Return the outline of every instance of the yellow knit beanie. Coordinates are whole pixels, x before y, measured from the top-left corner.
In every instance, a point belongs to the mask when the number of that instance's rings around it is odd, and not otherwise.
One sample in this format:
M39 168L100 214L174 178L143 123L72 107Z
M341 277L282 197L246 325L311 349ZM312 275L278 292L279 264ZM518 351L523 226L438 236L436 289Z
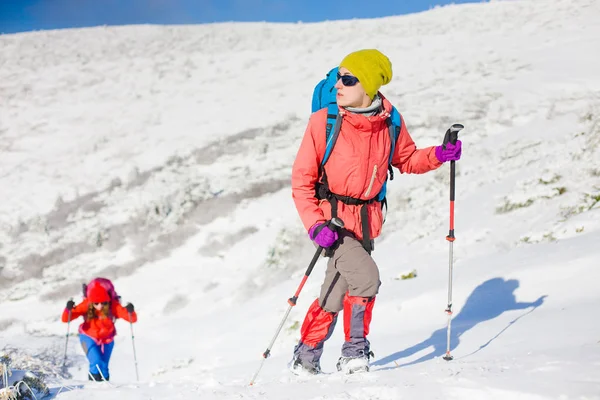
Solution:
M347 68L353 75L357 77L368 96L373 99L381 86L389 83L392 78L392 66L390 61L386 56L376 49L365 49L351 53L344 58L338 67Z

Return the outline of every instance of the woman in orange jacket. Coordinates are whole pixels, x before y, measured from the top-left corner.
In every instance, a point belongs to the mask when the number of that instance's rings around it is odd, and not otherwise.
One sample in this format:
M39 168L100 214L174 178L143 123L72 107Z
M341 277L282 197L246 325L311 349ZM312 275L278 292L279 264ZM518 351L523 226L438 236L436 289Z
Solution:
M118 318L134 323L138 320L133 304L129 303L124 307L120 304L111 284L108 288L105 283L110 281L100 278L92 281L86 288L86 297L82 302L76 305L72 300L68 301L62 316L62 322L69 322L81 316L85 319L79 327L79 333L81 344L89 362L89 380L100 381L104 380L108 381L110 377L108 366L114 345L114 339L116 332L114 321Z
M325 165L321 165L326 149L327 109L322 109L312 114L293 166L292 175L292 195L301 219L312 241L328 250L326 254L330 257L320 295L311 305L303 322L300 340L294 350L292 372L305 371L312 374L320 373L320 360L324 343L332 334L339 312L343 309L345 338L337 368L347 373L369 370L370 345L367 339L374 301L380 285L378 268L371 256L372 240L380 234L383 222L382 207L377 197L386 180L392 139L389 134L387 121L392 111L392 104L377 90L392 79L392 68L389 59L378 50L360 50L345 57L340 64L336 83L338 112L342 120L338 138ZM436 169L445 161L458 160L461 154L461 142L417 150L403 119L391 160L391 165L404 173L420 174ZM325 224L332 216L341 218L346 225L339 233Z

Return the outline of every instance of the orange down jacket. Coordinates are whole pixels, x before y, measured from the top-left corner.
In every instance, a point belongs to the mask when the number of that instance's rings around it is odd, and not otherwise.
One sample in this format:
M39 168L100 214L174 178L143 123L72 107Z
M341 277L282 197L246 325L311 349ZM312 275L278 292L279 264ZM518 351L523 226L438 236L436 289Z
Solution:
M337 141L324 168L327 176L330 191L339 195L368 200L374 197L378 194L387 178L388 165L391 142L386 121L392 110L392 104L380 94L382 98L384 111L378 115L369 117L339 109L343 116L343 120ZM293 165L292 174L292 196L304 227L308 230L316 223L331 219L331 208L328 200L317 200L315 192L315 184L320 180L319 167L324 156L326 147L326 133L327 109L322 109L312 114ZM417 150L403 120L391 164L402 173L421 174L438 168L441 164L435 155L435 146ZM346 229L353 233L357 239L362 240L360 205L348 205L338 201L338 217L344 221ZM380 235L383 222L381 202L374 202L367 205L370 225L370 238L375 238Z
M83 315L84 321L79 328L79 333L84 334L92 338L99 344L104 344L112 342L116 334L116 330L113 319L120 318L133 323L137 322L137 315L134 311L130 316L126 309L122 305L117 302L112 301L110 312L111 316L106 316L102 315L101 311L94 310L97 318L87 319L87 313L90 301L86 298L71 310L71 321ZM69 311L65 309L62 315L62 322L69 322Z

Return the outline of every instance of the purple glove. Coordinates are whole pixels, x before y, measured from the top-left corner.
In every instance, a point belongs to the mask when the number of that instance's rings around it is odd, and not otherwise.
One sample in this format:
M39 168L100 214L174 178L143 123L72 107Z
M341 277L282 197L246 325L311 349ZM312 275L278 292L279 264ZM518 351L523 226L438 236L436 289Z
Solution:
M435 154L437 158L440 162L455 161L460 159L461 155L462 148L462 144L460 140L457 140L456 144L448 143L445 146L445 150L443 145L435 147Z
M328 248L332 246L338 239L338 233L334 230L330 228L324 223L317 223L310 228L309 232L309 236L315 243L324 248Z

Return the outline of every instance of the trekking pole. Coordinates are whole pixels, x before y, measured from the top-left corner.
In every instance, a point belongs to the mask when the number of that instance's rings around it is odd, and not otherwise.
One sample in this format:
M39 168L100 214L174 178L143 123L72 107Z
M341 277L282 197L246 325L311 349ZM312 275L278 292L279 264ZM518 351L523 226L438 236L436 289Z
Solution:
M136 380L139 381L138 366L134 339L133 324L131 321L132 317L132 313L128 311L129 317L129 318L132 342L134 359L136 376Z
M454 230L454 212L455 190L455 162L454 160L450 162L450 214L449 233L446 237L446 239L449 243L449 268L448 291L448 304L445 311L448 315L447 332L447 350L443 359L449 361L453 359L453 357L450 353L451 322L452 314L452 289L453 267L453 243L455 239ZM453 124L446 132L443 143L444 148L447 143L456 144L458 137L458 132L465 127L461 124Z
M70 326L71 318L71 314L72 310L70 308L68 311L67 333L66 334L65 349L63 363L63 369L66 365L67 357L68 343Z
M270 352L291 310L296 304L298 298L306 282L323 250L323 246L319 246L312 259L306 271L302 280L295 293L288 301L289 306L284 316L277 329L275 334L263 355L263 358L259 367L249 384L251 386L253 385L266 359L270 356ZM344 224L342 220L338 218L334 218L327 222L327 226L331 227L335 230L343 228Z

